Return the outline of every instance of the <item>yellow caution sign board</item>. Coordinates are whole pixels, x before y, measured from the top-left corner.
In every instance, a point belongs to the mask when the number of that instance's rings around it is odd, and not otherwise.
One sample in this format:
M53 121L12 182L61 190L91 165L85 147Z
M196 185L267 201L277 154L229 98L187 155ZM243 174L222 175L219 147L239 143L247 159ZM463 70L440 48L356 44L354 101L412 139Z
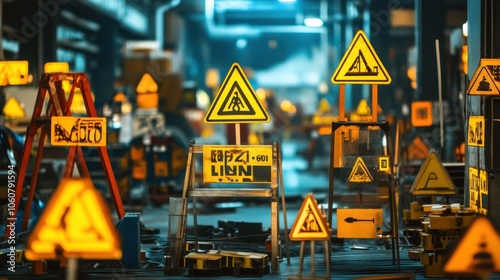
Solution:
M468 144L469 146L473 146L484 147L484 141L485 125L484 116L469 116L468 129Z
M356 34L334 73L331 78L331 82L334 84L390 84L392 80L391 78L365 34L361 29Z
M106 146L106 118L102 117L97 118L91 117L78 117L58 116L51 118L51 144L55 146Z
M330 239L331 232L325 217L319 208L317 203L312 194L308 194L305 199L298 213L298 215L292 228L289 236L290 240L295 241L324 240Z
M358 157L354 165L348 178L348 182L355 183L359 183L372 182L373 178L366 165L361 157Z
M238 63L233 63L219 91L207 112L204 119L205 123L258 123L269 122L270 118L264 107L251 86L242 69Z
M65 178L61 182L46 207L28 240L25 255L28 260L57 259L62 257L67 258L96 259L120 259L122 255L120 241L110 216L109 210L99 193L93 186L90 178Z
M486 216L481 215L476 217L460 240L443 268L446 273L455 274L466 274L483 275L496 272L500 272L500 235L498 231Z
M69 71L69 64L66 62L48 62L44 64L44 72L47 73L68 73Z
M448 173L442 164L440 160L434 151L432 151L423 164L419 171L410 191L414 195L453 195L457 193L457 189L455 185L451 179Z
M141 78L140 82L136 88L136 92L137 94L154 93L158 92L158 86L157 84L149 73L145 73Z
M482 214L487 214L488 202L488 193L487 171L478 169L477 168L469 167L469 196L470 202L468 206L476 212Z
M416 102L412 102L411 107L411 120L412 126L417 127L422 127L431 126L433 123L433 103L430 101L418 101Z
M11 96L7 101L5 105L4 104L3 112L7 119L8 118L12 119L19 118L24 118L26 115L24 108L14 96Z
M378 235L382 234L383 221L382 216L382 209L356 209L351 208L347 209L337 209L337 238L374 238Z
M481 59L480 63L473 76L469 84L467 91L468 95L500 95L500 59Z
M20 85L29 83L29 70L28 61L0 61L0 86L13 85Z
M235 145L224 146L218 145L203 145L203 178L205 183L262 183L271 182L273 155L272 145L243 145L245 146Z

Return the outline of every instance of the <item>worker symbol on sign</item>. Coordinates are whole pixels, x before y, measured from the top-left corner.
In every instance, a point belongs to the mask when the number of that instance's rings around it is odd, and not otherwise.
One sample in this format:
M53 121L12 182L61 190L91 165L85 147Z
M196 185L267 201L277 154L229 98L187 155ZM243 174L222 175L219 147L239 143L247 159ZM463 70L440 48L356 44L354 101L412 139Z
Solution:
M489 82L487 80L485 76L484 75L482 81L480 81L478 87L477 86L477 91L492 91L492 89Z
M242 104L241 100L238 96L238 91L234 92L234 95L231 102L231 106L234 112L235 111L240 111Z
M306 209L307 213L306 219L305 219L300 231L303 232L315 232L319 231L319 225L317 220L316 219L314 214L309 205L308 209L307 210Z
M359 53L357 57L353 63L345 74L347 76L377 76L378 74L378 66L374 66L373 69L369 66L361 50L359 50Z

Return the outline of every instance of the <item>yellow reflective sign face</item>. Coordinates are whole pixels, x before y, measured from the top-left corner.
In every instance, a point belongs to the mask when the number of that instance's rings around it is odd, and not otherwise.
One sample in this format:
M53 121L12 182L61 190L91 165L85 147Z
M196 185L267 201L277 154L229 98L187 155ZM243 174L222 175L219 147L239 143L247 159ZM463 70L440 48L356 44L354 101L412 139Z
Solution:
M99 193L93 186L91 180L87 178L65 178L61 182L46 207L28 240L25 255L27 259L32 260L68 258L95 259L121 259L122 254L120 240L110 216L109 210Z
M157 84L149 73L145 73L142 77L136 89L136 93L139 94L152 93L156 93L158 90L158 86Z
M9 98L4 106L3 111L4 115L8 118L13 118L11 119L19 118L23 118L26 116L24 108L21 105L17 99L13 96Z
M373 177L369 171L366 165L361 157L358 157L354 165L348 178L348 182L355 183L366 183L371 182L373 181Z
M473 146L484 147L484 138L485 128L484 130L485 125L484 116L469 116L468 134L468 144L469 146Z
M432 109L433 105L431 101L418 101L416 102L412 102L411 107L411 120L412 126L417 127L422 127L431 126L433 123L433 111Z
M444 271L448 273L460 274L461 273L481 275L487 275L494 272L500 272L500 237L499 233L487 217L480 215L473 220L471 224L462 237L453 251L450 257L443 267Z
M11 85L20 85L29 83L29 74L28 69L29 71L28 61L0 61L0 86Z
M299 211L298 215L292 228L289 236L290 240L295 241L320 240L327 240L330 238L331 232L327 222L326 217L320 210L317 203L312 194L308 194L301 207Z
M58 146L106 146L106 118L82 117L75 117L59 116L51 118L51 145Z
M362 30L359 30L354 37L351 43L339 64L331 79L332 84L390 84L392 80L390 76L379 58L365 34Z
M470 81L467 91L468 95L500 95L500 59L486 59L481 59L478 67L474 73Z
M469 196L470 200L469 207L472 208L475 212L487 215L488 203L488 191L487 172L484 170L480 170L476 168L470 167L469 170Z
M382 209L356 209L350 208L348 209L337 209L337 237L342 238L374 238L378 235L382 234L383 219L382 218Z
M448 173L437 156L435 152L431 152L431 153L427 158L419 171L410 191L414 195L453 195L457 193L457 189L450 177Z
M204 119L205 123L258 123L269 122L270 118L264 107L254 91L252 87L238 63L234 63L228 73L219 91L207 112L207 113Z
M46 62L44 66L44 72L47 73L68 73L69 71L69 64L66 62Z
M273 161L273 155L272 146L268 145L240 146L219 146L203 145L203 176L204 182L221 183L271 183L271 169Z

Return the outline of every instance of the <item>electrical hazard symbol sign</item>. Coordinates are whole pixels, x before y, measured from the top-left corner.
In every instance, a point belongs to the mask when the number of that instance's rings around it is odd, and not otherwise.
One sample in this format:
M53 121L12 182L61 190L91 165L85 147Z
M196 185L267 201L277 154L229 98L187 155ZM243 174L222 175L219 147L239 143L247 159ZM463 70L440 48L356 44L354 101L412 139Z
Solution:
M489 274L496 272L500 272L500 249L500 234L487 217L480 214L474 219L469 227L452 252L450 257L444 266L444 271L453 274L473 274L479 276Z
M234 63L224 80L224 81L219 91L207 112L204 121L207 123L261 123L270 121L270 117L259 99L252 88L242 69L238 63Z
M348 182L355 183L373 182L373 178L366 165L361 157L358 157L352 169L348 179Z
M434 151L432 151L423 164L419 171L410 191L414 195L453 195L457 193L457 189L455 185L451 179L448 173L442 164L440 160Z
M93 186L89 178L67 178L62 180L59 186L47 205L28 240L25 255L27 259L32 260L68 258L95 259L121 259L122 254L120 241L106 205L99 193Z
M390 84L392 80L390 76L378 57L374 49L363 31L359 30L354 37L351 43L339 64L331 79L332 84Z
M484 127L485 125L484 116L469 116L468 129L468 145L471 146L484 147Z
M382 209L358 209L351 208L347 209L337 209L337 238L374 238L378 235L382 235L382 225L383 221L382 216Z
M51 118L51 145L58 146L106 146L106 129L107 125L106 118L88 117L77 117L59 116Z
M331 234L330 229L326 220L326 216L323 215L320 210L317 203L312 194L308 194L303 203L299 211L298 215L292 228L289 236L292 241L324 240L328 240Z

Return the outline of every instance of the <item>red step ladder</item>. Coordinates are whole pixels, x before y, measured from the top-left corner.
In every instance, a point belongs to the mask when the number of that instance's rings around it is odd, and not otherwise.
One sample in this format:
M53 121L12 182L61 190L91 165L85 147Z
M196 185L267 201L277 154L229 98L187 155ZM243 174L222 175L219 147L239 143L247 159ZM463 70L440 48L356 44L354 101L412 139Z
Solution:
M28 223L32 203L37 181L44 146L51 129L51 117L56 116L71 116L70 109L76 89L80 89L88 117L97 117L97 113L92 98L87 75L84 73L43 73L39 83L39 89L33 113L30 124L27 128L24 146L20 163L17 170L14 214L10 216L16 217L22 194L28 165L32 151L33 143L35 140L35 136L39 134L31 180L29 186L23 219L22 230L26 230ZM124 209L106 146L98 146L98 150L110 190L119 219L124 216ZM90 177L87 165L85 161L81 146L70 146L64 171L63 178L71 177L76 160L78 158L77 167L81 177ZM65 80L71 82L71 90L67 99L62 85ZM42 113L47 96L48 98L45 114ZM5 236L8 236L9 230L5 229Z

